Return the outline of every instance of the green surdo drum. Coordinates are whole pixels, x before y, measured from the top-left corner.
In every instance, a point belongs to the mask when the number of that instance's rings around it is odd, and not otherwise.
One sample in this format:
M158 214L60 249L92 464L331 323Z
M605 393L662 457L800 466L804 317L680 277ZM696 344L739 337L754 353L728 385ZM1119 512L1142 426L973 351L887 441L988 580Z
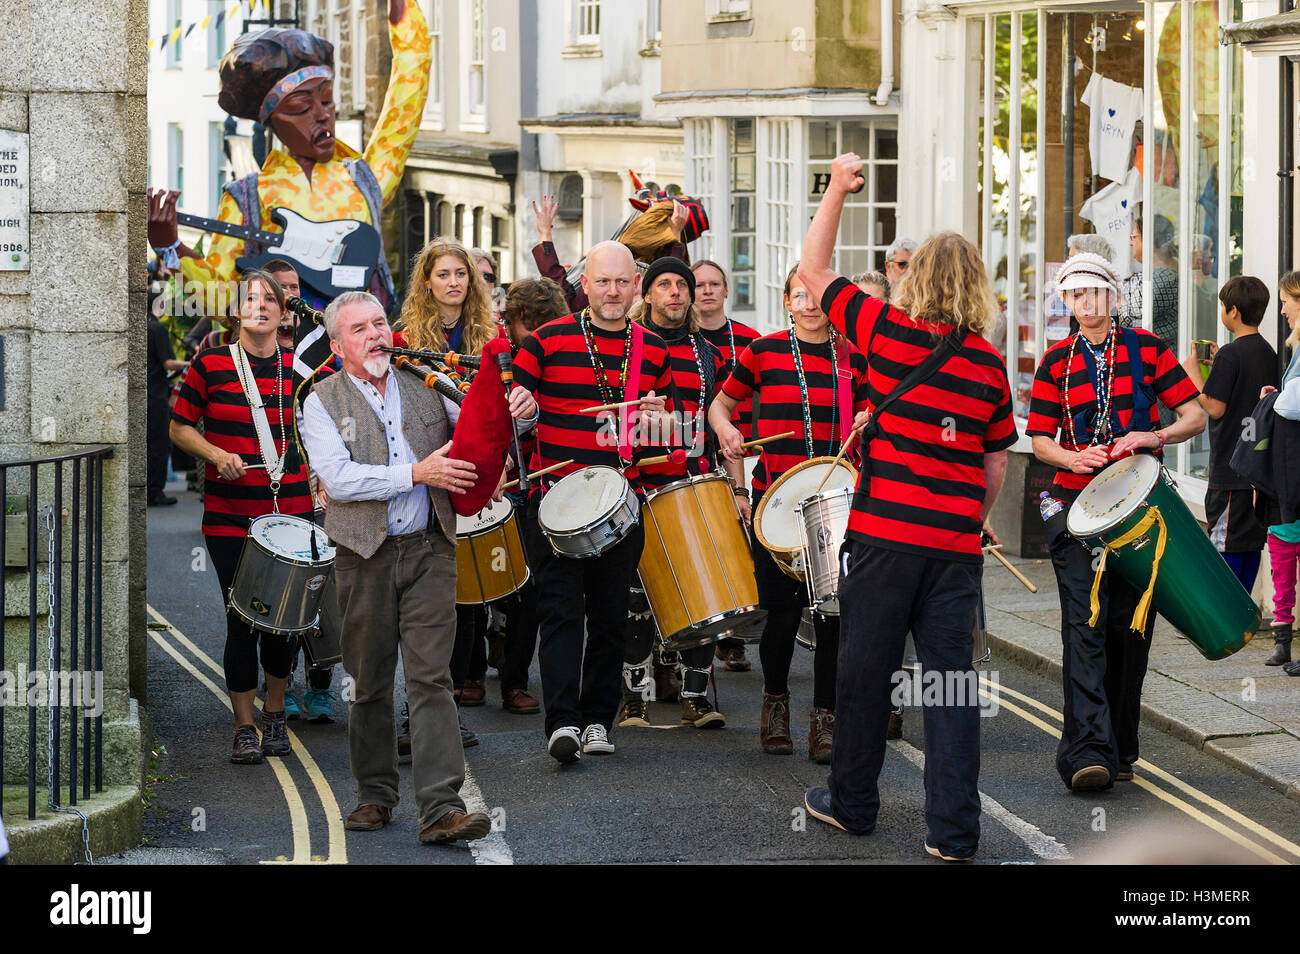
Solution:
M1102 576L1108 569L1116 571L1131 585L1144 593L1133 617L1133 630L1143 631L1152 605L1209 660L1222 659L1241 649L1251 639L1261 620L1259 610L1164 475L1158 459L1141 453L1110 464L1088 484L1070 508L1067 521L1068 532L1100 554L1092 597L1093 626L1098 615L1098 594Z

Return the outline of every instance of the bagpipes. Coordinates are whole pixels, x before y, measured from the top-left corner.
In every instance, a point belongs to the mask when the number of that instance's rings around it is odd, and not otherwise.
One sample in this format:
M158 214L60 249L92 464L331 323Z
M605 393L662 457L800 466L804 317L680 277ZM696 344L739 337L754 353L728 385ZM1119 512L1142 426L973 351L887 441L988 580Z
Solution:
M664 246L677 242L687 244L701 236L710 226L706 210L700 199L684 195L671 195L663 190L653 192L646 187L635 173L629 169L628 173L635 191L628 200L633 210L609 238L627 246L637 261L646 265L652 262ZM687 219L679 237L670 226L675 204L686 208ZM584 257L566 271L566 281L574 287L580 287L579 283L586 259Z

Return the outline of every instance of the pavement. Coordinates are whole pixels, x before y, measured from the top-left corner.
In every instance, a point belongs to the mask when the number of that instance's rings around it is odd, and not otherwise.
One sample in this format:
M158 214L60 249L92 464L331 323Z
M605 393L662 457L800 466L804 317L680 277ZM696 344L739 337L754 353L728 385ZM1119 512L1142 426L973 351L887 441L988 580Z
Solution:
M1300 678L1286 676L1282 668L1263 665L1274 646L1269 633L1260 633L1240 651L1220 661L1207 660L1162 617L1157 620L1142 697L1142 723L1156 727L1233 766L1295 800L1300 800ZM1059 596L1050 560L1009 559L1039 590L1033 594L989 557L985 567L984 586L988 639L995 655L1008 657L1030 668L1059 679L1062 666Z

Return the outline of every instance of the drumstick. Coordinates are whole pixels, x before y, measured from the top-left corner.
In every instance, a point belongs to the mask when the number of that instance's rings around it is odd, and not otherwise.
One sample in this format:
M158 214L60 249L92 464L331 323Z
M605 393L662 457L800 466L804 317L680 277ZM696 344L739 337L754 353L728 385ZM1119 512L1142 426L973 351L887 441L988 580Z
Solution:
M742 448L757 446L770 442L795 436L796 431L788 431L783 433L749 441L742 444ZM670 454L642 459L636 462L637 467L667 463L674 460L674 454Z
M1013 565L996 549L992 547L985 547L984 552L990 553L1007 569L1032 593L1038 593L1038 588Z
M536 478L550 473L574 463L575 459L570 459L565 461L554 464L534 472L528 475L530 481ZM519 486L520 480L516 479L507 483L503 486L503 490L510 490Z
M856 431L851 430L849 437L845 440L832 462L827 468L826 472L814 491L814 495L820 493L825 484L836 468L839 461L844 458L856 435Z
M581 409L579 413L594 413L619 409L640 404L642 399L633 400L590 407Z

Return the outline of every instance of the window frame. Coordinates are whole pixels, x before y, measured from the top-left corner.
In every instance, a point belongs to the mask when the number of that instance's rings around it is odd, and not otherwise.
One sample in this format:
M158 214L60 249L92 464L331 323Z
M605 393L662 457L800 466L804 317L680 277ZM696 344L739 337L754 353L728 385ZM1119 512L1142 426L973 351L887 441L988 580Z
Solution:
M488 95L486 66L488 51L487 37L488 33L486 0L460 0L460 42L461 58L464 68L461 72L460 97L461 112L459 126L462 131L484 133L488 132ZM475 68L479 71L480 98L476 103L472 98ZM475 52L481 57L474 61ZM479 28L476 37L475 26ZM476 39L479 46L475 50Z

